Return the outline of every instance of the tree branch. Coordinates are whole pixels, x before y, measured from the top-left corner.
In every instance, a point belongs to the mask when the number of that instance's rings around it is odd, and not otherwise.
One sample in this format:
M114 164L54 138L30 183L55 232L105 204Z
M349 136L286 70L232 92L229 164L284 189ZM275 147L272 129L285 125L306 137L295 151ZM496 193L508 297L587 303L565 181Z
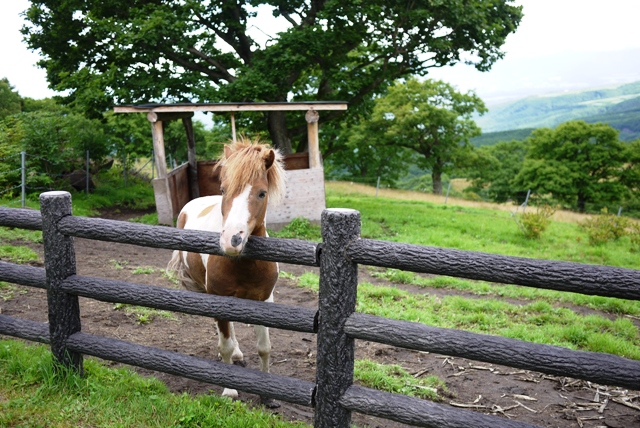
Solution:
M218 61L214 59L203 53L194 47L189 47L187 50L205 61L218 69L220 73L226 76L225 80L232 82L237 78L229 73L227 68Z

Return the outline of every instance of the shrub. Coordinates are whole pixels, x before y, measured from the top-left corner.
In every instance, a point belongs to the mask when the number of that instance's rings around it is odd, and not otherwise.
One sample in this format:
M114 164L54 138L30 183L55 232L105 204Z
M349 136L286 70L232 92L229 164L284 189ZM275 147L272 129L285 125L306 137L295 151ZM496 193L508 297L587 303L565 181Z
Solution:
M601 210L602 214L591 217L580 224L580 227L588 234L590 245L601 245L612 240L617 240L627 234L626 229L629 224L629 220L625 217L618 216L609 213L606 207Z
M518 226L525 236L526 238L533 239L539 239L541 235L547 228L550 222L550 218L555 212L555 207L548 204L544 204L537 207L536 212L523 213L514 215L514 218Z
M630 240L631 244L631 252L640 252L640 223L636 222L630 222L629 233Z

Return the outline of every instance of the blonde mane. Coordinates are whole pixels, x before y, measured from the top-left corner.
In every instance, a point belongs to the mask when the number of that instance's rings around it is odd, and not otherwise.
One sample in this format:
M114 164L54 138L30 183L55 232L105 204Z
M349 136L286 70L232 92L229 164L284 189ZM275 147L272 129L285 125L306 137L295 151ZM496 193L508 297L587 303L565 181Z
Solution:
M275 158L274 163L267 171L269 205L278 205L284 196L286 185L286 176L283 164L282 156L277 149L272 149L270 145L262 142L258 137L253 141L246 137L242 136L236 141L226 145L231 152L228 158L223 151L223 156L217 164L216 168L224 167L224 175L221 180L226 178L228 182L226 193L233 195L241 193L247 184L250 184L259 178L260 174L265 171L265 158L270 150L274 150Z

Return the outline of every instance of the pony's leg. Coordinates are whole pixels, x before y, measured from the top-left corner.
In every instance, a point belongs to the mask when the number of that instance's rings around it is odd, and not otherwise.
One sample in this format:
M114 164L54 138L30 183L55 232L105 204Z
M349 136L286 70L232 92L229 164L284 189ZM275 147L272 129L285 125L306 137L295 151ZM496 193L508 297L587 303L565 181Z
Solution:
M254 329L257 339L257 349L261 360L260 367L261 371L269 373L271 346L268 327L255 324ZM262 404L269 408L275 408L280 407L280 403L269 397L261 396L261 400ZM265 301L269 302L273 302L273 294Z
M233 323L228 321L216 320L216 324L218 331L219 338L218 345L219 352L222 358L223 362L230 364L237 362L242 362L243 358L243 355L239 348L239 346L235 335ZM232 398L237 398L238 396L237 390L225 388L222 395Z

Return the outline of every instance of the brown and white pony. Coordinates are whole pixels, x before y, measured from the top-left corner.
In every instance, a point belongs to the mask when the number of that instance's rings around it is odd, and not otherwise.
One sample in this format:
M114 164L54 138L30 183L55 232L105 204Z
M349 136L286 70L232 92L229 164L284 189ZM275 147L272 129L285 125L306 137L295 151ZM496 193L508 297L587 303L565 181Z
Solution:
M220 232L220 247L226 256L220 256L179 251L175 250L167 269L175 271L183 286L189 290L217 295L272 302L274 288L279 272L278 263L239 258L250 235L267 236L265 219L268 204L276 204L282 199L285 188L285 175L280 153L265 144L243 138L224 147L224 154L219 163L222 196L208 196L195 199L186 204L179 214L177 224L178 228ZM220 355L225 363L237 363L242 365L243 356L235 336L233 322L215 319L219 335L218 347ZM256 325L255 330L262 371L269 372L269 362L271 346L268 327ZM225 388L223 395L234 398L238 395L236 390ZM279 406L275 401L263 398L263 403L269 406Z

